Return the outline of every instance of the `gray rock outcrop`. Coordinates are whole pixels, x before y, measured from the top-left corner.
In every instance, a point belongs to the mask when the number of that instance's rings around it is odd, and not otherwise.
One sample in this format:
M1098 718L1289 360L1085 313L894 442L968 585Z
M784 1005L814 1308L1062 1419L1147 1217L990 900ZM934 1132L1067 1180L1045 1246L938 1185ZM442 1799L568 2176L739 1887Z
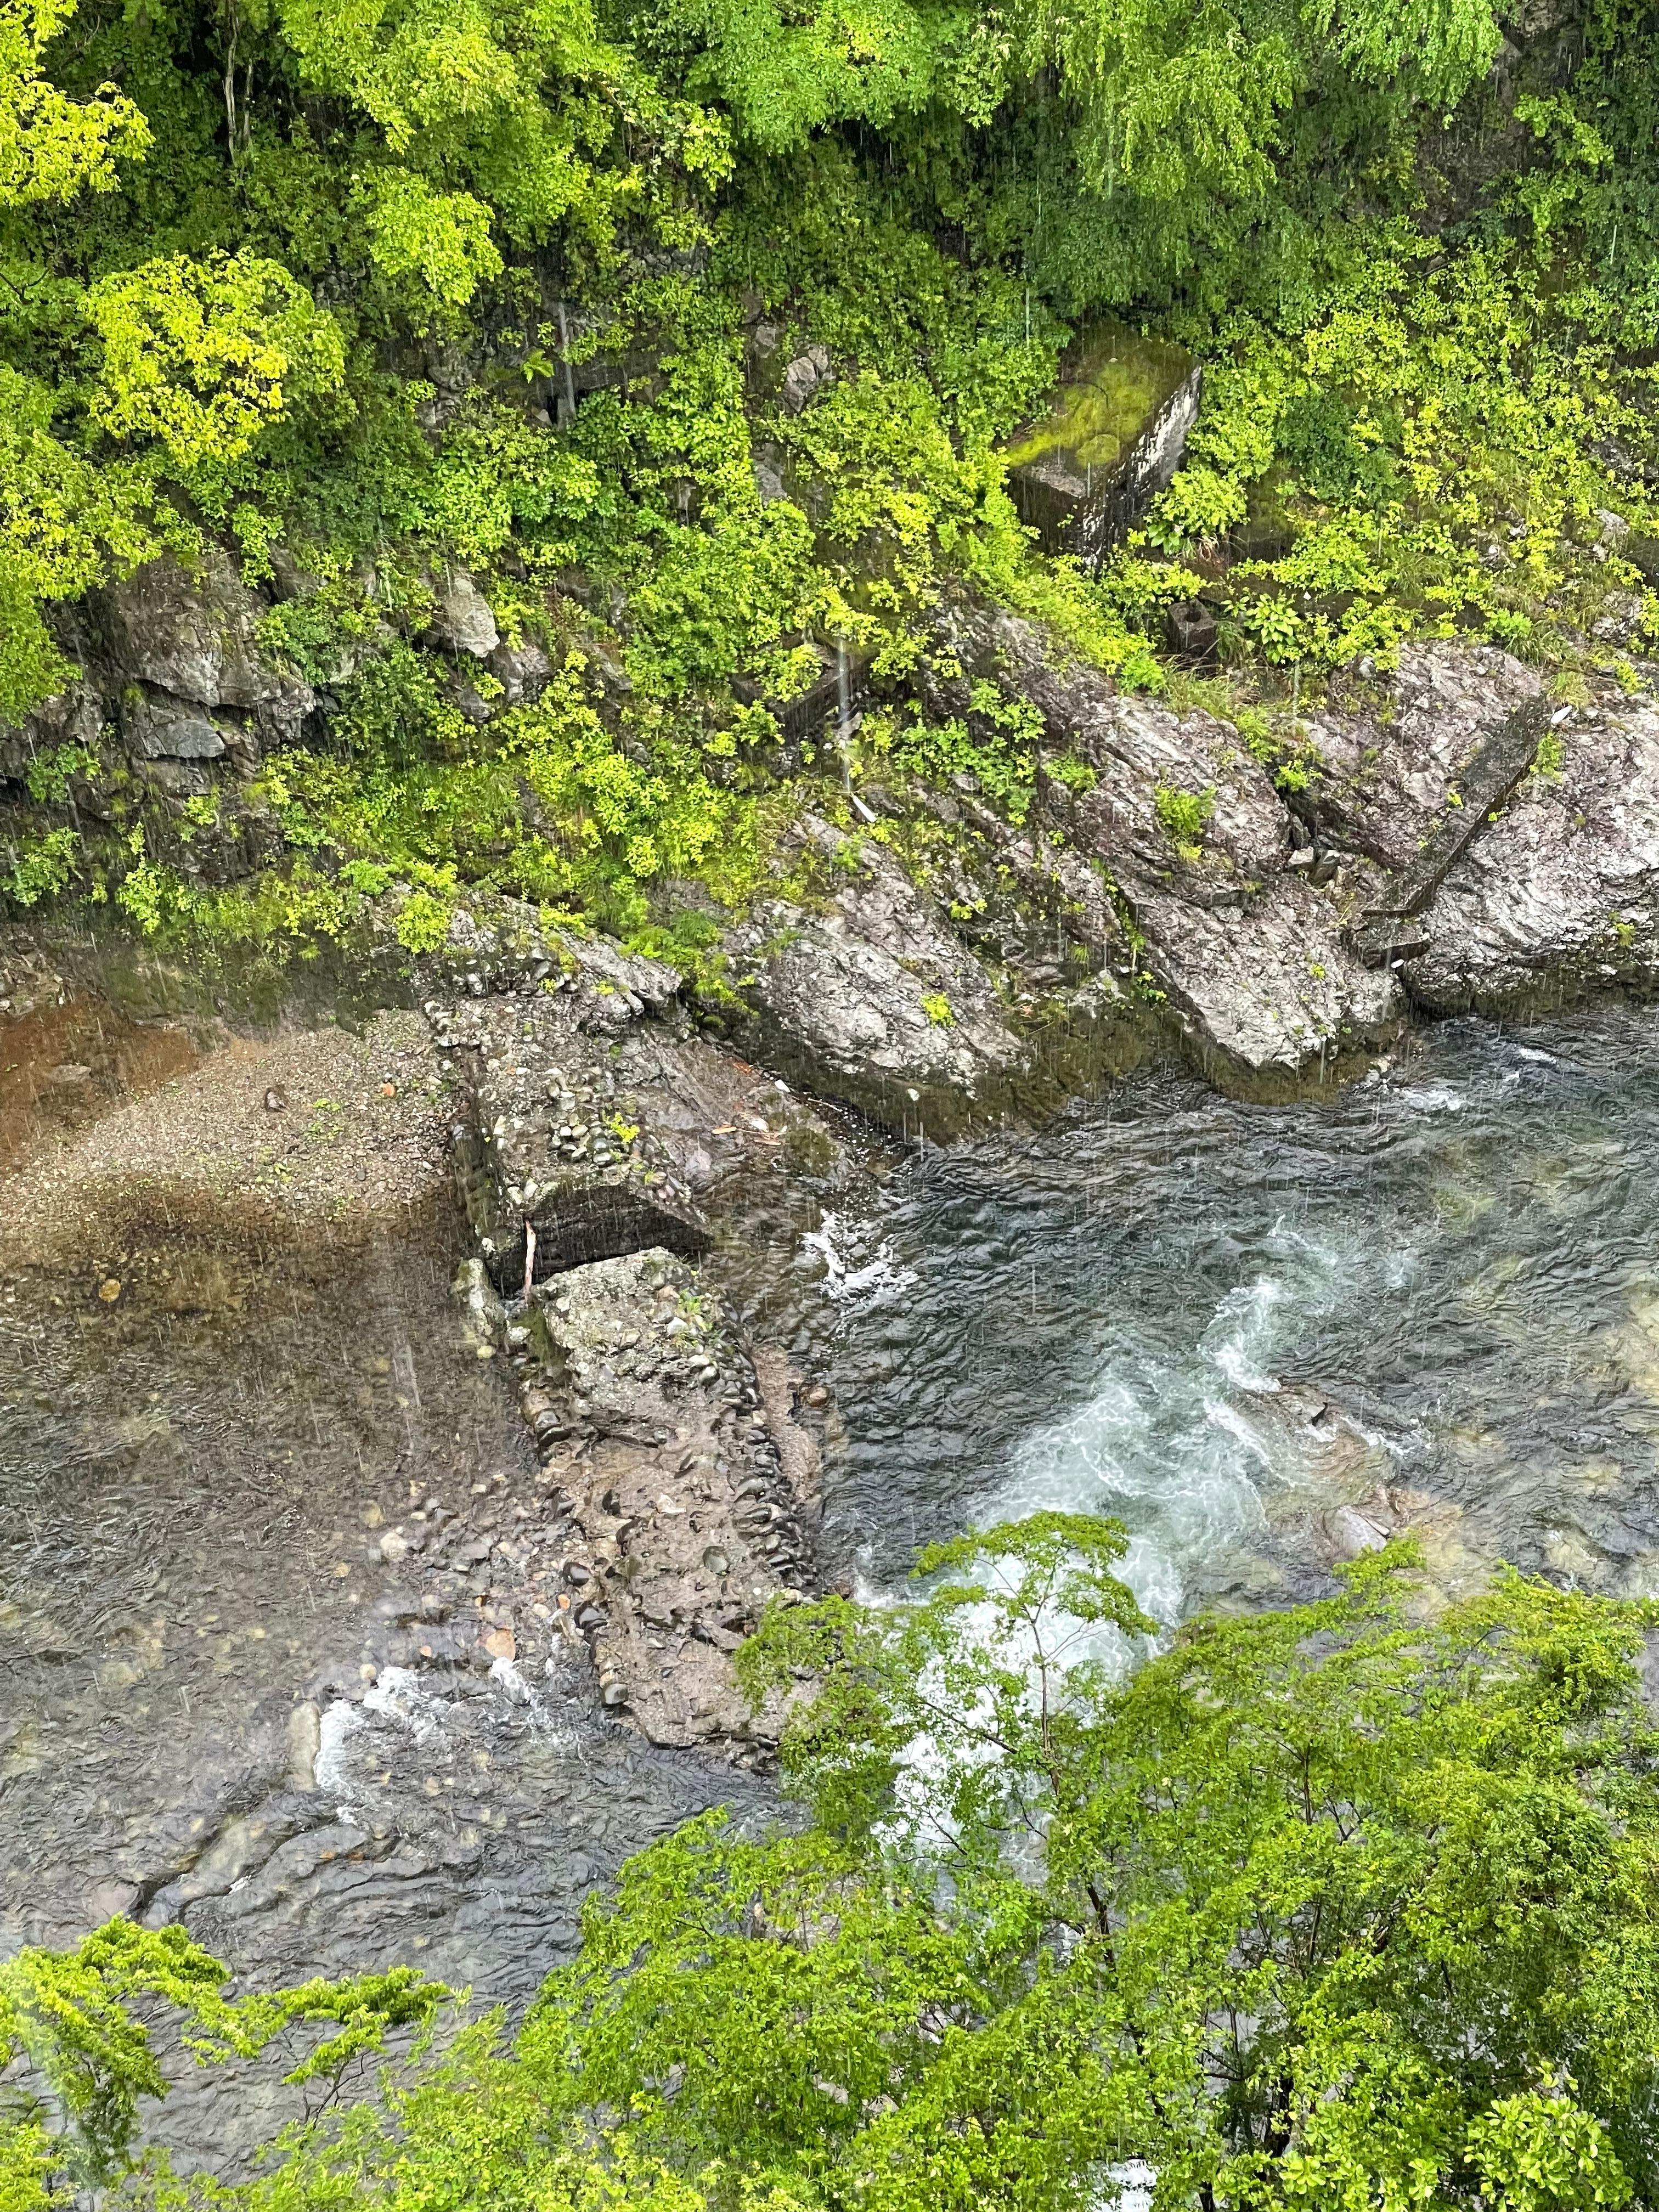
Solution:
M433 641L450 652L467 654L478 661L487 661L501 643L492 611L467 572L458 568L448 571L438 583L429 629Z
M1196 709L1180 714L1154 701L1125 696L1097 670L1063 662L1043 634L1020 618L961 605L944 612L930 690L939 712L971 712L971 681L989 680L1038 710L1049 738L1066 746L1092 774L1092 787L1075 798L1047 797L1074 848L1098 866L1127 908L1151 982L1176 1007L1187 1033L1212 1072L1246 1087L1293 1087L1328 1064L1386 1044L1405 1012L1394 975L1368 969L1346 949L1337 906L1316 894L1291 864L1300 838L1284 801L1233 726ZM1170 825L1184 800L1195 832L1188 842Z
M787 1165L798 1179L833 1186L851 1170L844 1146L819 1115L781 1084L699 1036L678 997L681 978L665 964L624 954L599 938L538 931L525 909L502 906L496 925L459 945L444 964L453 982L459 955L465 992L428 1000L426 1011L456 1093L468 1211L493 1279L504 1293L523 1290L527 1266L533 1279L656 1245L685 1255L703 1249L718 1224L757 1201L757 1190Z
M1553 1003L1615 984L1647 993L1659 976L1659 707L1643 699L1605 702L1555 720L1542 763L1462 854L1416 919L1420 945L1401 970L1413 1000L1428 1013L1491 1012ZM1492 650L1437 647L1402 655L1401 692L1408 706L1397 719L1365 724L1358 753L1332 733L1316 804L1356 848L1400 864L1429 839L1455 793L1467 751L1447 732L1474 736L1538 691L1532 672Z
M811 1573L803 1507L785 1472L785 1454L740 1332L714 1288L667 1250L648 1249L565 1272L536 1288L528 1312L530 1357L520 1398L564 1489L559 1502L570 1518L562 1610L592 1647L605 1705L628 1715L657 1744L775 1740L778 1715L751 1715L730 1656L775 1596L805 1596Z
M754 1048L816 1090L865 1110L885 1126L948 1137L981 1108L992 1108L994 1086L1018 1070L1025 1056L983 968L957 940L890 855L869 837L844 837L830 824L810 817L800 824L799 844L829 878L828 894L816 908L785 898L765 899L727 940L738 981L754 1005Z
M559 1625L592 1650L604 1705L668 1747L724 1741L745 1761L768 1757L780 1716L751 1714L730 1657L770 1600L811 1586L810 1516L817 1453L775 1376L763 1387L746 1337L713 1284L686 1262L722 1229L738 1235L786 1162L808 1182L832 1183L848 1171L846 1151L833 1131L776 1081L698 1035L679 1002L675 972L592 939L541 931L527 911L501 902L483 919L458 920L451 948L429 963L428 981L448 988L425 1009L452 1084L469 1208L480 1246L456 1285L482 1350L505 1349L518 1381L521 1411L556 1492L538 1554L560 1559Z
M1319 712L1307 718L1307 735L1320 764L1307 799L1308 812L1328 845L1367 856L1386 870L1406 872L1442 816L1461 772L1479 743L1492 735L1516 709L1541 696L1542 685L1536 674L1497 647L1460 641L1404 646L1399 670L1377 708L1370 712Z
M169 556L146 563L128 578L92 594L88 603L88 638L118 696L137 702L123 718L145 734L148 757L206 758L200 728L209 715L228 718L219 734L225 742L292 742L317 702L308 684L263 650L256 633L266 605L246 584L228 553L210 544L193 572ZM162 752L174 739L193 750Z

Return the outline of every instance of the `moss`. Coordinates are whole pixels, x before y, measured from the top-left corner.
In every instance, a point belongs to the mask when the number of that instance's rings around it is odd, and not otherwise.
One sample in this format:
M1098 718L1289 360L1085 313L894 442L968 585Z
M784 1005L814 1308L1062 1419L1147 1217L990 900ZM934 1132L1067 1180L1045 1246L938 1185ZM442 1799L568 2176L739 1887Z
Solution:
M1027 465L1051 453L1064 453L1082 468L1108 470L1116 465L1193 370L1193 360L1180 347L1140 335L1116 320L1107 319L1089 325L1072 350L1050 408L1042 417L1018 432L1006 450L1010 466Z

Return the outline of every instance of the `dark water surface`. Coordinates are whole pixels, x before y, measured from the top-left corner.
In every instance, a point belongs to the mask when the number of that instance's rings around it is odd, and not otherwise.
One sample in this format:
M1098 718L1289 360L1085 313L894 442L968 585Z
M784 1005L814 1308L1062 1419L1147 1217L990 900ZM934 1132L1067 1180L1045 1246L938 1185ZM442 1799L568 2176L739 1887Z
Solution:
M1044 1505L1119 1514L1134 1534L1133 1579L1167 1617L1200 1596L1268 1599L1317 1586L1325 1563L1297 1537L1300 1504L1325 1508L1384 1484L1413 1492L1434 1565L1453 1585L1498 1555L1604 1591L1659 1592L1659 1017L1609 1006L1530 1030L1454 1023L1414 1036L1389 1068L1325 1103L1274 1109L1234 1103L1173 1073L1125 1085L1036 1137L1003 1137L914 1165L868 1220L830 1222L804 1261L815 1288L781 1297L774 1322L833 1382L848 1431L825 1524L840 1555L882 1583L902 1574L911 1543Z
M410 1615L420 1577L375 1558L377 1528L436 1498L487 1540L510 1529L538 1471L507 1376L478 1358L450 1291L465 1224L441 1207L361 1246L301 1249L182 1243L173 1279L190 1273L191 1311L127 1292L112 1312L87 1282L25 1276L0 1290L0 1948L71 1942L114 1911L185 1924L251 1985L408 1962L489 2001L521 2002L574 1947L580 1900L653 1836L744 1788L724 1765L659 1753L599 1719L585 1673L426 1663L417 1648L435 1632ZM195 2070L186 2065L152 2132L191 2162L228 2165L293 2103L270 2098L273 2069Z
M1387 1071L1328 1101L1273 1109L1229 1103L1174 1073L1125 1085L1035 1137L1006 1135L911 1162L887 1180L872 1210L714 1258L754 1324L834 1389L824 1539L831 1569L891 1587L917 1541L1043 1504L1115 1512L1130 1526L1136 1586L1167 1619L1199 1600L1272 1603L1320 1588L1354 1532L1410 1521L1447 1589L1504 1557L1601 1590L1659 1592L1659 1018L1613 1006L1529 1030L1451 1024L1412 1039ZM71 1939L112 1911L172 1912L250 1980L408 1960L489 1998L519 2002L571 1950L580 1899L647 1839L711 1802L762 1802L758 1786L717 1761L657 1753L599 1719L580 1675L422 1662L399 1570L375 1563L374 1529L431 1497L498 1534L537 1474L506 1376L477 1357L448 1289L465 1231L441 1207L358 1247L196 1252L188 1310L158 1295L102 1309L91 1285L27 1276L0 1288L0 1947ZM178 2100L162 2132L205 2160L227 2159L260 2113L236 2081L208 2076ZM314 1753L315 1793L291 1786Z

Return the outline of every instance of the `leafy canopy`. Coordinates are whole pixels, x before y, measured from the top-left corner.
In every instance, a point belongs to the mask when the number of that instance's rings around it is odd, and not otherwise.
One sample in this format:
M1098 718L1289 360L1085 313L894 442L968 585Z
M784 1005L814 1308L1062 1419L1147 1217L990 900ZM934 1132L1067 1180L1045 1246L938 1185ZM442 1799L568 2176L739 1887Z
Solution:
M1568 2212L1653 2201L1659 2032L1659 1750L1635 1666L1654 1608L1591 1599L1506 1573L1487 1592L1433 1612L1407 1544L1357 1563L1336 1597L1277 1614L1196 1620L1160 1651L1115 1568L1125 1540L1111 1522L1045 1514L926 1553L915 1603L775 1606L742 1659L752 1691L792 1693L783 1764L799 1817L767 1833L708 1814L629 1862L613 1895L589 1905L578 1960L554 1975L511 2046L494 2018L460 2031L441 2063L386 2079L380 2098L284 2139L259 2179L210 2196L283 2212L349 2203L708 2207L1081 2207L1107 2199L1122 2160L1146 2160L1164 2207L1336 2207ZM82 2125L96 2125L102 2081L148 2084L98 2006L128 1986L86 1954L47 1973L105 1977L57 2063ZM182 1945L173 1990L228 2045L207 1964ZM49 2163L57 2154L30 2121L10 2155ZM291 1994L234 2029L246 2039L295 2004ZM150 1940L116 1928L112 1958Z

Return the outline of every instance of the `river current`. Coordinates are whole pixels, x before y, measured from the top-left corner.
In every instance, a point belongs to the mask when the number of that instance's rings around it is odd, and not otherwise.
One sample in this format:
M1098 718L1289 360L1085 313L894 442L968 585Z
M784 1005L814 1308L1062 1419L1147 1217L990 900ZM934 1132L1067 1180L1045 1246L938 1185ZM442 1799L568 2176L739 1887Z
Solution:
M1524 1030L1453 1023L1411 1036L1387 1067L1339 1094L1291 1107L1240 1105L1169 1069L1115 1087L1045 1128L909 1158L862 1211L781 1224L774 1243L711 1257L753 1328L833 1391L823 1537L829 1571L873 1590L900 1587L917 1543L1043 1506L1115 1514L1131 1533L1128 1572L1148 1609L1170 1622L1194 1605L1283 1603L1329 1587L1334 1561L1410 1524L1443 1589L1467 1587L1500 1559L1601 1591L1659 1593L1659 1014L1613 1006ZM465 1225L440 1205L361 1249L220 1251L224 1295L205 1310L106 1314L44 1277L19 1279L0 1302L0 1945L70 1940L111 1911L182 1907L191 1930L252 1979L409 1960L491 2001L520 2002L573 1948L581 1899L650 1837L713 1802L763 1812L765 1788L720 1762L653 1751L594 1712L580 1680L425 1663L394 1573L364 1566L363 1531L430 1497L499 1538L536 1473L507 1382L465 1342L448 1289ZM262 2116L246 2084L222 2075L189 2083L157 2128L190 2162L231 2161ZM319 1713L312 1800L280 1787L295 1699ZM217 1881L178 1873L209 1834Z

